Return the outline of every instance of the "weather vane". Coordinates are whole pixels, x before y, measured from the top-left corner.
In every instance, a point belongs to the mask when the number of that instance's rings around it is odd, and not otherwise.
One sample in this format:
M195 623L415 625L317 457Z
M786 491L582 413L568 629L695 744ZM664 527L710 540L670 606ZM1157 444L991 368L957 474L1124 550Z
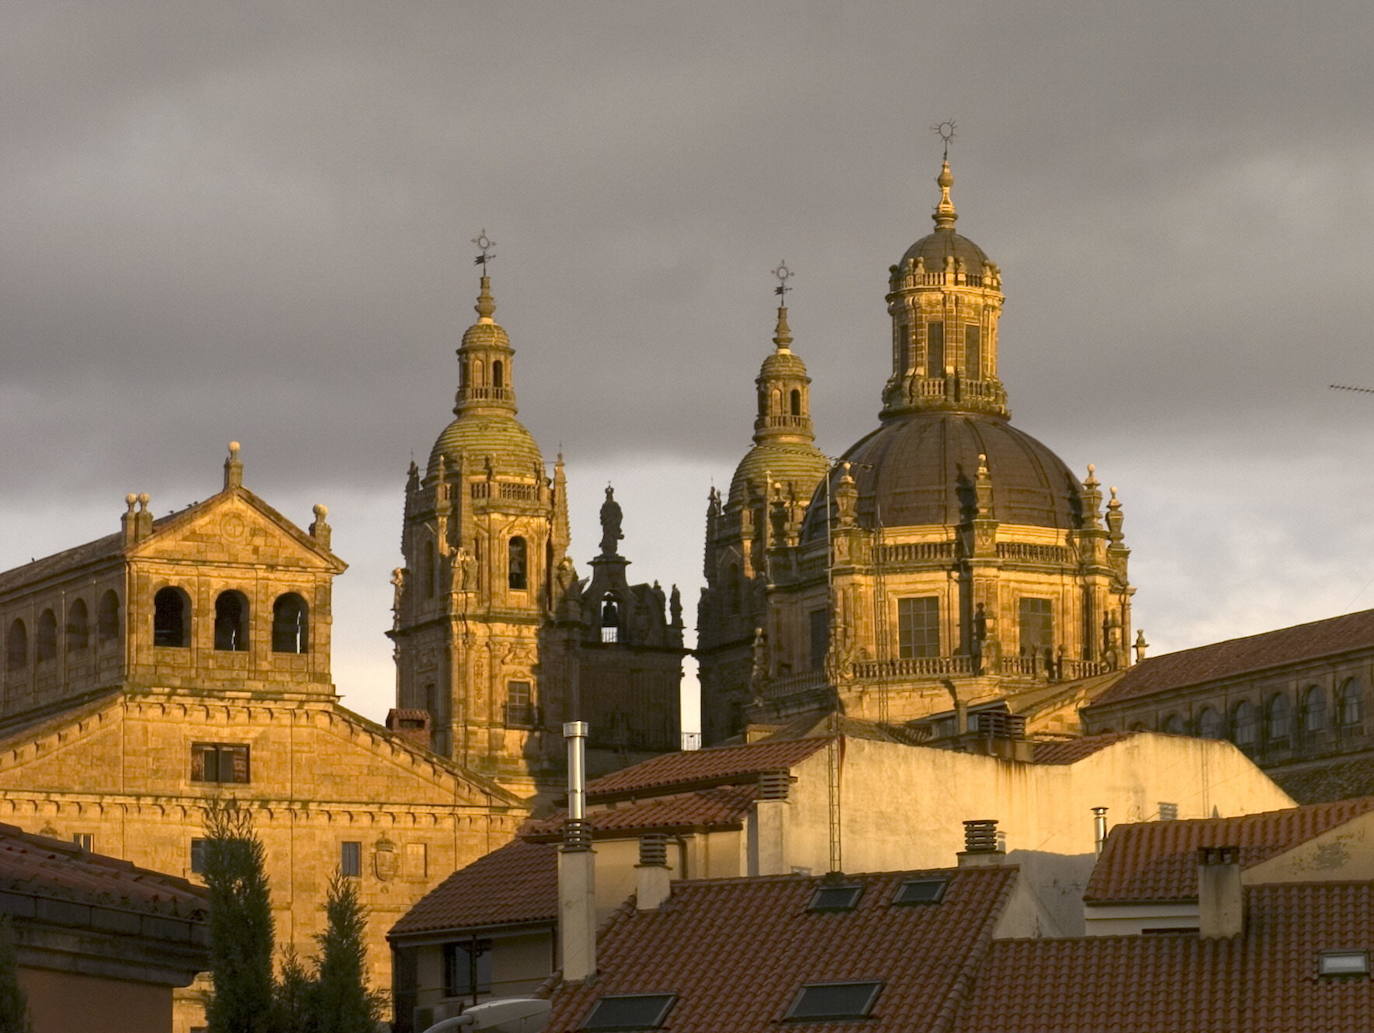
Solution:
M487 264L496 257L494 251L495 243L486 234L483 228L477 237L470 242L480 249L481 254L474 258L474 263L483 266L483 275L487 274Z
M787 284L787 280L791 278L794 274L786 265L784 259L776 269L772 271L772 275L777 278L778 284L774 289L774 293L779 296L785 305L785 294L792 289Z
M938 134L941 138L943 142L943 160L947 161L949 144L956 137L956 122L952 119L941 121L936 125L931 127L932 131Z

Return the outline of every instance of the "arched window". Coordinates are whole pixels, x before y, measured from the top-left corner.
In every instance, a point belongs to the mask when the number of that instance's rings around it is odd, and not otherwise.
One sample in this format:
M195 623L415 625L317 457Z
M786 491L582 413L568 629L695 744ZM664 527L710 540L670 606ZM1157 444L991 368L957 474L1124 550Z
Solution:
M724 586L726 597L727 611L731 614L739 614L741 606L741 584L740 573L738 565L732 563L727 567Z
M14 671L27 665L28 661L28 639L26 626L22 619L17 618L11 623L6 640L6 666L8 671Z
M492 386L497 389L504 388L504 364L499 360L492 361Z
M1310 734L1319 732L1325 729L1326 723L1326 703L1324 690L1320 686L1314 685L1307 688L1303 696L1301 726L1304 732Z
M40 663L54 660L57 654L57 623L55 615L51 609L45 609L41 614L38 621L35 645L35 660Z
M769 414L780 414L782 411L782 397L780 389L774 388L770 393L768 401L768 408L767 410Z
M97 637L99 642L103 643L115 640L119 634L120 623L119 602L118 596L114 590L107 590L102 596L99 604L97 616Z
M618 603L612 594L607 593L602 600L600 620L601 628L601 642L606 643L614 643L619 641L620 623L620 616Z
M182 589L169 585L158 591L154 598L154 645L161 647L185 647L189 646L191 607L189 597Z
M1166 733L1173 734L1184 734L1185 730L1184 722L1181 716L1176 713L1170 713L1164 720L1161 726L1161 730Z
M249 647L249 606L247 598L240 591L228 590L217 596L215 604L214 637L214 649L221 651L246 651Z
M1203 738L1214 739L1221 739L1225 737L1226 723L1220 712L1210 707L1204 707L1199 713L1197 719L1198 735Z
M1363 692L1361 682L1356 678L1350 678L1343 683L1338 692L1336 722L1343 729L1358 730L1363 722Z
M1266 725L1266 740L1271 743L1288 743L1291 733L1291 705L1286 695L1279 693L1272 696L1267 706Z
M66 630L66 647L69 652L86 649L89 644L89 618L86 604L83 599L78 599L73 602L68 611Z
M1232 717L1233 741L1239 746L1246 749L1254 747L1256 743L1258 731L1257 724L1257 714L1255 706L1247 701L1242 701L1234 707Z
M524 537L516 536L510 539L508 545L508 584L510 589L524 591L527 587L527 546Z
M285 593L275 600L273 606L272 646L273 652L301 654L308 651L308 608L304 599L296 593Z
M484 363L479 359L474 359L472 363L472 384L479 386L485 386L485 370Z
M1129 730L1132 731L1145 731L1149 729L1146 723L1142 721L1136 721L1131 723Z
M419 561L419 579L423 594L425 598L432 598L436 591L437 551L434 541L426 539L421 545Z
M792 416L802 416L801 397L801 392L797 389L792 389L790 396L790 410Z

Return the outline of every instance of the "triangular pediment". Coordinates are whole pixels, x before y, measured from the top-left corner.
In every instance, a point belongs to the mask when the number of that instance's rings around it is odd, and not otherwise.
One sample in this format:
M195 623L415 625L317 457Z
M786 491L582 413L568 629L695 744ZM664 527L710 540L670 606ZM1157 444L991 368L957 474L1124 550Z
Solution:
M321 544L247 489L235 487L155 523L151 534L128 550L130 559L159 559L192 561L206 564L247 562L260 565L341 573L347 565Z

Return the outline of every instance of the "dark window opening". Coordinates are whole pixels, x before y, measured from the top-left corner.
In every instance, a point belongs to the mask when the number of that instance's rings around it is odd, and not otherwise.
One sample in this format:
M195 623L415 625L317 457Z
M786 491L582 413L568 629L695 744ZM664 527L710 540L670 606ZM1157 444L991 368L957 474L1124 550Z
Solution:
M944 342L944 326L942 322L932 322L927 324L927 352L926 375L932 377L944 376L945 371Z
M274 652L300 654L308 651L308 607L304 599L296 593L286 593L277 598L273 605L272 648Z
M1053 657L1054 632L1052 600L1046 598L1022 597L1019 600L1019 618L1020 652L1022 656Z
M249 746L244 744L194 743L191 749L191 781L205 783L240 783L245 784L250 783Z
M939 657L940 653L939 600L935 596L901 598L897 599L898 613L898 658Z
M340 874L346 877L359 878L362 874L362 843L357 841L343 841L340 845L339 866Z
M1257 712L1255 707L1247 701L1242 701L1234 708L1232 721L1234 741L1237 745L1246 748L1254 746L1257 740Z
M802 416L801 394L800 390L793 389L790 394L790 408L792 416Z
M981 379L982 371L981 327L977 325L965 325L965 376L971 379Z
M1337 724L1344 729L1354 730L1363 724L1363 693L1361 683L1352 677L1342 684L1339 690L1337 700Z
M672 994L652 995L636 995L606 996L599 998L582 1026L586 1031L628 1031L660 1028L677 997Z
M492 386L497 389L504 388L504 367L501 361L497 360L492 362Z
M893 903L899 905L932 904L940 902L943 896L948 880L909 880L902 883L893 899Z
M809 669L814 670L822 670L829 645L829 615L826 609L811 610L808 615L809 627Z
M608 593L603 599L601 607L600 625L601 629L601 642L606 643L617 643L620 639L620 620L619 607L614 597Z
M531 683L527 681L509 681L507 685L507 696L505 706L505 724L509 727L529 728L535 725L535 719Z
M732 563L726 569L724 581L724 588L726 595L726 606L729 614L739 614L741 607L741 580L739 567Z
M248 600L241 592L231 590L220 593L215 603L214 648L219 651L246 651L249 646Z
M522 537L517 536L509 539L508 550L508 580L509 588L513 590L525 590L527 586L527 549L526 540Z
M189 863L191 874L203 874L206 869L206 853L205 848L206 840L202 838L192 838L190 842L190 852Z
M1226 727L1225 720L1220 712L1210 707L1205 707L1199 714L1197 720L1198 735L1203 738L1214 739L1225 739Z
M94 837L93 833L78 832L73 834L72 839L74 844L83 851L88 853L94 851Z
M444 992L446 997L459 997L490 992L492 981L492 944L490 940L475 939L464 942L443 944L444 966Z
M28 664L28 647L26 626L22 620L17 618L11 623L6 640L6 667L12 671Z
M864 1018L868 1016L882 984L875 982L832 983L803 985L784 1017L789 1020L813 1020L855 1018Z
M57 653L57 622L52 609L45 609L38 619L35 647L35 660L40 663L54 660Z
M1161 730L1166 733L1173 734L1184 734L1185 730L1184 722L1181 716L1175 712L1167 716L1161 726Z
M814 893L809 905L810 911L847 911L855 908L863 891L862 886L820 886Z
M1291 731L1291 706L1286 695L1277 693L1269 702L1267 710L1266 733L1267 740L1271 743L1285 743L1289 740Z
M87 649L89 645L90 633L88 609L84 600L78 599L71 605L68 612L66 630L66 647L69 652Z
M1302 712L1302 729L1308 733L1315 733L1324 730L1326 725L1326 705L1325 694L1322 688L1318 686L1310 686L1303 697Z
M180 588L169 586L158 591L154 598L154 646L182 648L189 646L190 600L186 593Z

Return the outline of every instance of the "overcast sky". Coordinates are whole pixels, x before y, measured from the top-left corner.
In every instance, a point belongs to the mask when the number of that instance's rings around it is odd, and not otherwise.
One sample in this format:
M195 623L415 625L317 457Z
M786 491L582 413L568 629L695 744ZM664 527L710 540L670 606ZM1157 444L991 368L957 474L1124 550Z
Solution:
M819 444L838 453L873 426L888 365L887 269L930 225L940 147L929 126L952 117L959 228L1002 265L1006 295L1000 362L1017 426L1046 442L1080 473L1090 461L1124 499L1138 618L1156 653L1374 605L1374 396L1327 390L1329 382L1373 385L1374 87L1368 56L1374 6L1363 3L583 3L70 3L12 0L0 8L0 569L116 530L126 491L148 491L159 514L218 490L225 441L242 440L247 484L303 526L315 501L330 505L336 550L353 566L336 585L334 675L349 704L378 719L392 700L387 571L397 564L404 473L450 419L459 336L473 318L472 238L484 227L497 242L496 317L512 334L521 415L550 459L562 444L572 485L575 560L583 567L596 550L596 508L606 479L616 482L633 575L682 584L690 615L699 588L705 492L727 479L749 442L756 368L771 344L771 270L783 256L795 271L790 324L811 371Z

